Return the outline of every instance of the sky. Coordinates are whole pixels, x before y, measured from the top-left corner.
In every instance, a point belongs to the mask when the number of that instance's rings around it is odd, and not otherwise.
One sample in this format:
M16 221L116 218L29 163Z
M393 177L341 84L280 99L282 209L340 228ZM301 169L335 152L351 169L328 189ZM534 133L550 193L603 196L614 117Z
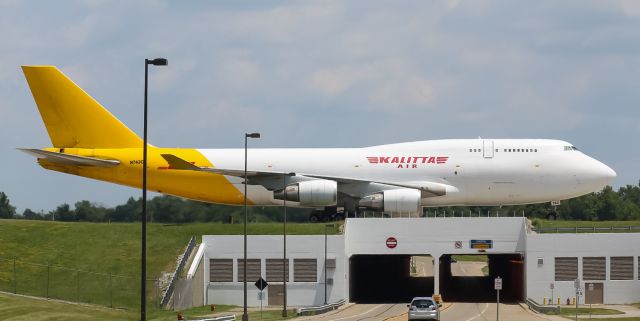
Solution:
M145 58L165 57L170 61L168 67L152 67L149 76L149 140L153 145L167 147L243 148L244 132L259 131L263 138L251 141L252 147L357 147L409 141L452 138L547 138L569 141L587 154L612 167L618 174L613 187L638 184L640 177L640 1L594 1L256 1L36 1L0 0L0 191L5 192L20 213L25 209L50 211L60 204L87 200L108 206L124 203L130 196L140 197L140 190L41 169L32 157L15 150L21 147L49 147L51 143L19 66L47 63L60 69L134 131L141 134Z

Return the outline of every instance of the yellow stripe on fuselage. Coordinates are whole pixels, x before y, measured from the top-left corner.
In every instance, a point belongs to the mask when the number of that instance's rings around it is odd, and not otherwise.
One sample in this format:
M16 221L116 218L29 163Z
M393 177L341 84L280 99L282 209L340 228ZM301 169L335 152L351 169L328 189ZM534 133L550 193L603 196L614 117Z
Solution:
M198 151L194 149L164 148L148 147L148 161L147 184L149 190L206 202L226 204L244 204L244 195L222 175L197 171L168 169L168 164L161 156L161 154L172 154L198 166L214 167L212 163ZM40 165L47 169L115 183L133 187L141 188L142 182L142 148L93 149L64 148L63 153L68 154L121 161L120 165L110 168L106 168L86 166L62 165L43 160L39 160ZM62 152L57 148L48 148L44 150L55 152Z

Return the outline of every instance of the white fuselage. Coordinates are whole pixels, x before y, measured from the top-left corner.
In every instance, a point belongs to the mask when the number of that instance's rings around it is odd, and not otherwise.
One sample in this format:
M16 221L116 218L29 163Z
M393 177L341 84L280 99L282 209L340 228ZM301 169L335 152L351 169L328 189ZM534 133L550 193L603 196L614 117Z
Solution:
M301 175L310 174L331 177L346 178L372 182L368 184L343 184L340 192L356 197L362 197L371 192L396 188L383 183L416 184L427 182L443 184L446 188L446 195L422 198L421 206L466 205L502 205L536 203L568 199L596 191L609 184L616 175L611 168L577 150L570 143L556 140L524 139L455 139L412 142L360 148L296 149L248 149L248 170L261 171L292 172ZM201 149L200 151L215 167L242 170L244 162L244 149ZM273 193L259 185L249 185L248 196L255 205L282 204L273 198ZM239 190L243 191L242 179L235 177L227 177Z

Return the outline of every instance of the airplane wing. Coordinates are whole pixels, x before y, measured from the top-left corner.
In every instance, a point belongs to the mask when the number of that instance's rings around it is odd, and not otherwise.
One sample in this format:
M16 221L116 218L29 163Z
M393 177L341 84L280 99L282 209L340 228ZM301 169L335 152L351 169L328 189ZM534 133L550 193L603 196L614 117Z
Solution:
M404 188L408 188L417 189L421 191L425 197L434 196L440 196L445 195L448 185L440 183L425 181L411 182L403 183L379 181L373 181L354 178L338 177L305 173L282 172L274 171L263 171L247 170L247 179L250 181L259 181L263 179L274 178L280 178L283 176L294 176L298 175L312 178L332 180L342 184L349 184L374 183ZM207 172L236 177L244 178L244 170L226 169L207 167L200 167L186 161L172 154L164 154L160 155L169 163L169 169L184 170L189 170ZM451 185L450 188L457 189Z
M18 149L21 151L34 156L40 159L44 159L52 163L64 165L89 166L98 167L112 167L116 166L121 163L116 160L110 160L88 157L68 154L52 152L42 150L38 149Z
M198 171L207 172L230 176L240 177L244 178L244 170L223 169L210 167L202 167L196 166L190 163L183 159L171 154L160 154L169 164L169 169ZM292 176L296 173L290 173L271 171L257 171L251 170L246 172L248 177L263 176L280 176L285 175Z

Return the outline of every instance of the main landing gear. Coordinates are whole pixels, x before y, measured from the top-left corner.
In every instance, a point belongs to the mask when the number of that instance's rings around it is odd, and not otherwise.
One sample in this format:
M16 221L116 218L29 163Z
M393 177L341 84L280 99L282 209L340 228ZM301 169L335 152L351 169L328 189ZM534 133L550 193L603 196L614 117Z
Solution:
M315 210L310 214L309 218L309 222L313 223L320 222L327 222L331 221L344 220L345 216L344 210L340 210L336 207L326 207L323 209L319 209Z

